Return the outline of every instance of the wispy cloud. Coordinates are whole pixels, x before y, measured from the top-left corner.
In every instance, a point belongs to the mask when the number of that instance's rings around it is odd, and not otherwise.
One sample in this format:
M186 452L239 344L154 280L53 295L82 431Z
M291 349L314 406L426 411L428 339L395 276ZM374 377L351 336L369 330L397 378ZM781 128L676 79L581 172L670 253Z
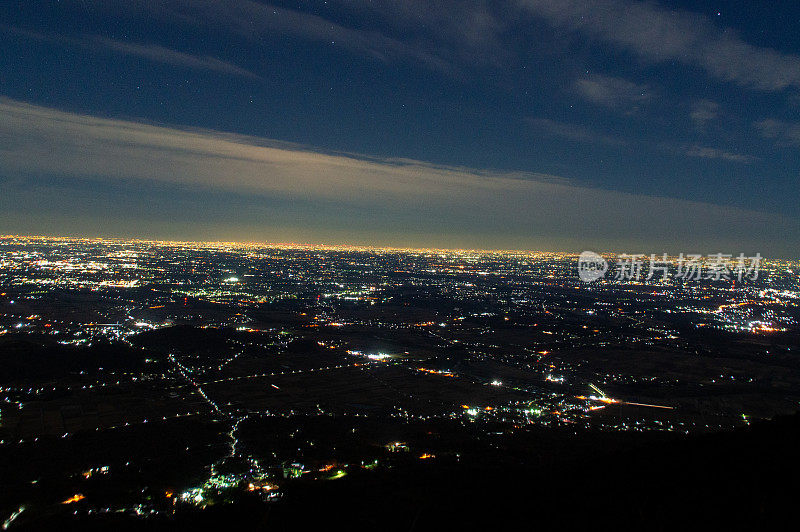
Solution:
M209 31L224 31L257 43L285 35L321 43L384 61L405 60L455 76L474 66L497 66L520 60L519 47L535 36L520 32L520 24L530 25L532 19L543 20L555 27L599 41L633 54L646 63L676 63L701 68L714 78L765 91L775 91L790 87L800 88L800 56L750 44L729 28L722 29L707 17L690 11L669 9L655 2L635 0L511 0L503 3L480 0L404 1L354 0L317 5L312 11L300 5L297 9L251 0L163 0L156 2L145 0L81 0L95 9L115 13L121 10Z
M236 194L294 206L298 226L303 226L302 215L318 216L322 208L331 213L324 220L326 228L346 228L352 242L377 227L390 225L396 239L412 244L422 244L414 235L431 235L479 247L558 247L682 246L748 249L763 242L763 231L774 232L778 243L800 238L798 224L782 216L698 202L595 189L548 175L440 166L413 160L370 158L344 154L325 154L308 148L254 137L151 125L69 113L0 98L0 158L2 162L0 188L13 186L5 192L19 194L36 181L56 175L64 187L71 181L92 180L91 194L100 194L105 184L136 182L183 187L194 192L205 190ZM91 216L91 198L58 215ZM232 220L240 215L234 210L227 214ZM15 216L13 209L0 217ZM121 210L126 198L118 198ZM302 212L300 205L312 205Z
M508 26L507 7L485 0L442 0L435 2L427 0L407 0L400 2L393 0L350 0L339 7L345 10L351 9L367 20L379 20L397 30L396 34L424 48L450 60L472 64L485 64L497 66L509 58L508 42L502 37Z
M432 45L423 41L395 38L383 31L349 26L319 15L250 0L228 0L224 2L213 0L166 0L157 4L150 2L139 2L137 7L150 11L153 16L179 21L194 26L214 30L222 29L246 39L257 42L287 35L298 37L309 41L322 43L372 57L383 62L395 59L410 59L431 69L450 74L457 74L459 69Z
M63 45L77 46L95 51L102 51L143 58L149 61L192 69L213 71L253 79L262 79L251 71L211 56L191 54L175 50L155 44L142 44L120 41L96 35L84 35L76 37L30 31L25 29L0 25L0 31L35 40Z
M635 54L640 60L651 63L677 62L694 67L700 67L714 78L765 91L776 91L791 87L800 87L800 56L782 53L772 49L748 44L731 29L720 29L705 16L682 10L670 10L655 3L635 0L516 0L517 4L533 15L544 19L559 28L577 32Z
M749 163L755 160L755 157L731 152L715 148L696 145L694 145L687 148L685 152L686 155L692 157L708 159L716 159L740 163Z
M778 144L782 146L800 146L800 123L796 122L789 122L773 119L765 119L754 123L754 127L759 131L762 137L771 139L775 139Z
M608 107L623 107L634 111L639 105L652 98L652 93L646 85L635 83L622 78L602 75L594 75L576 81L576 91L587 100Z
M707 125L718 117L719 113L719 104L709 99L696 100L692 105L692 109L690 113L690 117L696 128L701 131L705 130Z
M194 55L181 52L154 44L139 44L119 41L97 36L85 38L85 42L94 44L103 49L131 56L141 57L156 62L194 69L214 71L254 79L261 79L261 77L248 70L208 55Z
M586 126L562 122L539 118L531 118L526 121L533 126L537 131L545 135L582 142L593 143L598 143L617 146L626 144L623 138L598 132Z
M465 71L476 66L499 66L514 56L505 33L509 25L508 6L499 6L488 0L445 0L434 2L423 0L407 0L402 2L379 0L355 0L310 4L299 4L294 8L287 7L285 2L268 2L249 0L163 0L156 2L145 0L110 1L106 0L81 0L96 9L112 14L122 11L141 16L212 33L225 33L256 43L291 37L328 46L334 49L364 56L386 63L407 62L453 77L462 77Z

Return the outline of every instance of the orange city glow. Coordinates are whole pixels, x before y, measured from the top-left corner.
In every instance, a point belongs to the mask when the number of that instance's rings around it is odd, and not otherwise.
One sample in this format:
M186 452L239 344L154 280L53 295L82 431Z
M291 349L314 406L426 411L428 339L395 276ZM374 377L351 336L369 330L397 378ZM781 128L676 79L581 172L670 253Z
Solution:
M76 494L62 502L62 504L70 504L85 499L85 496L82 494Z

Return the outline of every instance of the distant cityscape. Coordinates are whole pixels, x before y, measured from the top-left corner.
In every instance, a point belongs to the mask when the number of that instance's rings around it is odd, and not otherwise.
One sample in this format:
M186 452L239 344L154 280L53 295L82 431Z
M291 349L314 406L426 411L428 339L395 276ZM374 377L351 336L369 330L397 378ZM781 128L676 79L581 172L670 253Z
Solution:
M526 438L545 430L566 434L621 433L671 439L744 427L753 421L795 412L800 404L800 326L800 261L763 259L757 280L688 280L671 276L634 280L602 279L586 284L577 277L578 254L363 248L359 247L167 242L7 236L0 239L0 455L9 466L3 482L14 489L3 507L5 524L61 513L85 516L115 513L145 519L256 497L264 505L279 503L295 486L416 467L467 462L529 449Z

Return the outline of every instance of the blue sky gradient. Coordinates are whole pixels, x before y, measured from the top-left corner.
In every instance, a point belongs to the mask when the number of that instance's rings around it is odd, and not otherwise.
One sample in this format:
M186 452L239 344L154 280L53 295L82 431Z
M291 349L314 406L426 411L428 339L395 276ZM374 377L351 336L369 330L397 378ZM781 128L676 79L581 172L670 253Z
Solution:
M768 252L796 257L800 248L800 7L797 3L643 2L635 0L536 0L433 2L422 1L260 2L248 0L76 1L44 2L6 2L0 9L0 179L0 232L354 243L459 247L575 249L579 246L634 252ZM416 191L430 185L435 199L444 178L450 188L463 179L462 192L441 203L417 198ZM335 169L352 168L353 161L371 161L356 183L347 182ZM147 157L148 149L163 166L151 173L126 158ZM211 156L219 173L192 178ZM414 176L391 173L400 160L412 162ZM231 149L248 163L217 164ZM555 181L583 199L580 205L552 186ZM277 167L274 158L292 154L290 171ZM508 179L533 182L511 194ZM303 184L290 191L274 183L289 179ZM323 167L309 161L308 154L326 155ZM111 138L119 150L103 150Z

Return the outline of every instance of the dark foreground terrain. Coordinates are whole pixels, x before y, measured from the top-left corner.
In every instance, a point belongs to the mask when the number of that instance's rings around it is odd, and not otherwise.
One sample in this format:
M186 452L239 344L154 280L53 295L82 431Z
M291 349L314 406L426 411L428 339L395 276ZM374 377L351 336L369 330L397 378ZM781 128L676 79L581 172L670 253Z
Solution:
M352 475L327 483L300 482L289 487L282 501L266 504L255 498L244 497L230 503L176 512L175 516L144 519L130 516L72 517L66 513L17 523L16 530L317 530L345 528L352 530L490 530L514 528L531 529L631 529L664 530L704 528L715 529L771 529L796 517L795 491L792 487L800 472L796 456L800 424L799 415L758 423L731 433L695 436L680 441L616 442L612 451L608 435L590 434L551 436L548 445L560 446L556 460L547 459L523 468L501 454L463 463L432 467L425 465Z

